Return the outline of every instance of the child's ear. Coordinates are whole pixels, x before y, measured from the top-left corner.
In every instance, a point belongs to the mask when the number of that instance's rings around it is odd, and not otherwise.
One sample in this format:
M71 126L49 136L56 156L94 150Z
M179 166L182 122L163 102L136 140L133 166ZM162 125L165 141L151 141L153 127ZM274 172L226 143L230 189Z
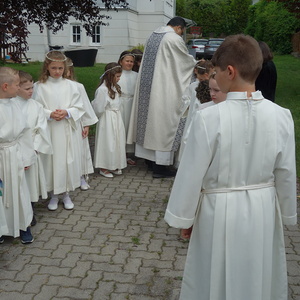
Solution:
M228 65L227 67L227 71L228 75L231 80L235 78L237 74L237 72L236 67L235 69L232 65Z
M1 86L1 87L3 91L7 91L8 85L9 87L8 83L3 83Z

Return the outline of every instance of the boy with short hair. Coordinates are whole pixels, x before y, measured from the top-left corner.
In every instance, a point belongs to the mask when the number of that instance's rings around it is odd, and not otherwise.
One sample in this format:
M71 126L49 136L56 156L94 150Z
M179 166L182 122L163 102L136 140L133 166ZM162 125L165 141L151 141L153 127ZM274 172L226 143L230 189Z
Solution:
M32 206L34 209L34 203L38 202L40 196L44 199L48 198L46 179L42 162L41 161L39 153L52 154L52 146L46 116L42 105L31 98L33 93L33 84L34 84L32 76L29 73L19 70L20 83L20 87L16 98L10 99L18 104L22 111L23 116L26 117L28 125L31 130L33 141L33 147L37 155L37 160L25 173L26 181L29 189ZM33 227L36 223L36 219L34 215L31 224Z
M32 147L32 142L31 133L27 125L26 118L24 118L18 104L12 101L11 98L16 96L19 90L19 78L18 71L7 67L1 67L0 70L0 174L1 186L0 203L0 242L4 241L3 235L6 235L15 237L20 236L22 243L31 243L33 238L29 227L33 217L30 198L24 175L24 169L27 168L35 162L36 157Z
M234 35L226 38L213 57L212 61L215 66L217 83L223 93L228 93L226 101L197 112L194 117L191 129L171 194L165 216L166 223L177 228L182 228L181 233L183 238L191 238L185 268L180 299L199 300L287 300L287 277L283 230L283 224L292 225L297 223L296 202L296 181L294 127L290 111L264 99L260 91L255 91L255 81L262 64L262 56L257 41L248 35ZM185 176L192 170L191 176Z

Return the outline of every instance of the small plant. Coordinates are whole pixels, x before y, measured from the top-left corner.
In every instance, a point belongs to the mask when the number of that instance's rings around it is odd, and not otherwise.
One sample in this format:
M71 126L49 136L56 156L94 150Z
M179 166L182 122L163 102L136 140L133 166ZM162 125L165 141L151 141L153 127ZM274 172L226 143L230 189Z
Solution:
M136 245L140 245L140 239L137 237L132 237L131 239L134 244Z

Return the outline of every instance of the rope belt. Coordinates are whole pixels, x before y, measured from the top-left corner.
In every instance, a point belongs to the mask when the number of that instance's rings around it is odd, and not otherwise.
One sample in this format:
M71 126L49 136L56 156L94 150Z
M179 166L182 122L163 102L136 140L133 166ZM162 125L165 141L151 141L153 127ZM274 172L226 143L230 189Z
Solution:
M267 183L264 183L260 184L250 185L233 188L217 188L215 189L201 190L201 193L206 194L224 193L228 193L238 191L255 190L267 188L276 186L275 185L275 182L271 182Z
M120 109L118 108L106 108L106 110L116 112L120 111Z
M14 141L4 143L0 143L0 149L8 148L17 144L18 140L19 139L17 139L13 140Z

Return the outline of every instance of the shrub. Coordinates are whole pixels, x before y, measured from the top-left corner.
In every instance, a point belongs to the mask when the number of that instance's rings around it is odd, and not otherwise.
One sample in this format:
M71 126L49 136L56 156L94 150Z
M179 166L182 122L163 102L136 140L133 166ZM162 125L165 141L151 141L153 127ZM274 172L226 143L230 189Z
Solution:
M296 29L299 25L299 20L290 12L286 9L282 3L274 1L269 2L261 1L254 5L255 6L250 7L248 23L245 32L246 33L253 36L258 40L266 42L274 52L276 52L279 54L289 54L292 50L292 45L291 40L292 36Z

